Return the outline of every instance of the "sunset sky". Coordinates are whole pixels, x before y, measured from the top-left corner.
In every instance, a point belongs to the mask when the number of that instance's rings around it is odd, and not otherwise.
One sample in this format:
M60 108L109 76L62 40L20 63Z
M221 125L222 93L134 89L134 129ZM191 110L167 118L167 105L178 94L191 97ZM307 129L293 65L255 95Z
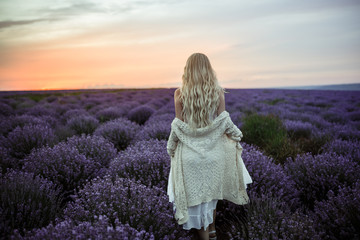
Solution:
M181 85L181 78L186 60L193 52L202 52L208 56L217 74L220 85L227 88L253 88L351 83L360 83L360 0L304 0L300 1L266 0L151 0L147 1L135 0L52 0L0 0L0 90L82 89L93 88L134 88L177 87Z

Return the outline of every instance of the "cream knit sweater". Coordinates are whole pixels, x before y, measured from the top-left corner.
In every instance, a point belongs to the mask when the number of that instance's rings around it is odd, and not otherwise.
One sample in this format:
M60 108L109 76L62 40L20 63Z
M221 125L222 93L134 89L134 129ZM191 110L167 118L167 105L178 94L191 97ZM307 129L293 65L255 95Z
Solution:
M173 186L174 197L176 208L175 217L179 224L185 223L188 219L187 208L204 202L208 202L214 199L225 199L239 205L250 203L243 177L242 161L241 154L243 149L239 142L243 136L241 131L234 125L227 111L223 111L220 115L215 118L212 124L206 127L193 130L184 122L177 118L174 119L171 125L171 132L167 144L167 149L168 153L171 157L171 174Z

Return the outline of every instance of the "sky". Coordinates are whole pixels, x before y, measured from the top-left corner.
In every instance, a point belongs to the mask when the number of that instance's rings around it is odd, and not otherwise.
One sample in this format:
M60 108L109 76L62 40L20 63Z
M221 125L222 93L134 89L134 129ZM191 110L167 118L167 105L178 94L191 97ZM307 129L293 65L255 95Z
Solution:
M304 0L300 1L286 0L103 0L30 0L0 0L0 91L19 90L85 89L104 88L136 88L181 87L182 75L187 58L194 52L200 52L207 55L216 73L220 86L227 88L258 88L333 84L360 83L360 0Z

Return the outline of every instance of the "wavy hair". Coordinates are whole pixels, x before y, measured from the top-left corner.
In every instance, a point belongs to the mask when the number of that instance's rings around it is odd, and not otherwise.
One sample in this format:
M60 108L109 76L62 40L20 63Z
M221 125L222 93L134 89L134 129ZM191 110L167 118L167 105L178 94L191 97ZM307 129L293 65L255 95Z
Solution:
M193 53L187 60L182 79L183 80L181 89L180 99L182 103L182 113L183 117L192 128L199 128L207 126L212 123L212 119L215 115L220 101L220 93L225 90L219 86L215 71L213 69L207 56L201 53Z

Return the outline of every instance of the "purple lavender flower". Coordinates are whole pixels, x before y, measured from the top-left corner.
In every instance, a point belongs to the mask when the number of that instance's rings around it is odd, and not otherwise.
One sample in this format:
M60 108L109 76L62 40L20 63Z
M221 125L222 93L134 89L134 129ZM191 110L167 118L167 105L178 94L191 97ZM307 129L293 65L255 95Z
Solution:
M164 121L158 121L157 123L153 122L149 123L146 123L144 127L138 132L137 139L142 140L156 139L161 140L167 140L169 137L171 129L171 123L169 124L168 122Z
M127 223L138 231L145 231L153 234L156 239L177 239L186 238L188 233L182 229L176 222L173 216L173 211L165 192L161 189L156 187L149 188L144 185L135 182L129 179L119 178L118 176L112 177L109 175L105 175L104 178L96 178L86 184L74 197L74 202L70 202L64 212L64 218L67 219L69 218L75 221L86 221L95 222L94 216L101 215L106 215L113 227L117 218L123 224Z
M235 125L236 125L240 128L242 125L242 121L241 121L244 116L244 114L242 112L238 111L233 111L228 113L230 113L230 116Z
M155 111L151 108L146 106L140 106L132 110L128 113L128 119L139 124L139 125L143 125L149 118L154 112Z
M22 234L24 229L28 230L37 227L42 227L47 225L54 220L60 209L61 198L60 189L55 186L52 182L47 180L32 173L28 173L20 171L15 171L11 169L0 179L0 193L1 198L0 203L0 232L2 233L2 237L8 236L14 229L18 229Z
M125 117L126 113L126 110L120 106L121 107L109 107L101 110L96 113L97 120L98 118L100 122L104 122L116 119L116 118Z
M0 102L0 116L9 116L14 114L14 111L12 107L5 103Z
M347 116L351 121L355 121L360 122L360 112L358 109L355 111L351 112L347 114Z
M40 147L46 144L50 144L50 145L54 143L55 137L53 130L46 124L41 124L43 125L38 124L32 125L34 124L29 124L22 127L17 127L9 133L7 138L4 143L3 141L4 147L8 148L11 156L18 158L22 158L31 152L32 149Z
M322 117L327 121L329 122L341 124L346 124L348 121L347 117L346 119L346 114L345 114L341 111L342 110L337 108L334 108L330 109L321 113Z
M95 117L86 115L78 115L80 116L75 116L67 120L67 125L68 127L76 132L76 134L81 134L83 133L88 134L92 134L98 126L99 124L99 122Z
M106 139L101 136L94 135L94 136L82 134L81 136L75 136L68 138L66 142L70 146L76 147L80 154L84 154L87 158L93 161L100 163L100 165L104 167L108 167L110 162L116 157L117 151L112 143Z
M175 116L175 110L173 98L172 96L172 101L170 101L166 104L164 105L156 111L156 115L171 114L174 116Z
M285 120L284 123L286 129L291 138L295 139L304 138L310 138L314 130L314 126L311 123L307 122L298 121L290 120Z
M266 156L256 147L245 143L240 143L243 147L242 157L245 165L249 173L253 180L253 183L249 185L247 190L255 196L262 198L273 196L274 197L278 197L289 204L293 208L297 208L299 205L299 193L295 187L295 183L290 177L286 175L281 165L274 163L273 159Z
M166 98L154 98L152 99L146 104L150 107L154 109L159 109L168 103L169 100ZM161 96L163 96L162 94Z
M130 144L134 141L139 128L139 125L126 119L122 118L118 118L118 119L113 120L105 123L99 126L94 133L94 135L100 135L112 142L117 149L119 150L123 150Z
M6 135L17 127L24 127L25 125L34 124L32 125L41 124L46 124L46 122L43 118L29 115L23 114L25 115L21 115L11 116L7 118L2 119L2 121L0 123L0 133L4 135L4 136L8 136Z
M360 147L360 143L357 139L352 141L348 140L334 139L333 141L329 142L325 145L323 146L323 150L326 152L330 153L332 152L343 156L351 159L360 164L360 150L359 145Z
M147 121L145 125L149 124L153 124L157 123L161 121L162 122L167 122L170 126L172 122L175 117L175 114L173 113L165 113L155 112Z
M320 235L316 230L314 226L314 222L309 215L304 214L300 211L291 212L286 203L277 197L261 198L250 194L250 203L244 206L244 212L240 215L236 215L230 210L227 214L230 221L226 225L227 234L230 239L291 239L302 239L306 240L315 239L321 240Z
M50 180L56 184L63 187L64 193L68 196L74 189L79 188L86 180L98 175L98 173L104 171L101 167L101 163L86 158L85 154L80 154L76 146L61 142L51 148L47 146L33 151L23 160L23 171L32 172L40 175Z
M2 146L1 145L2 142L6 141L6 138L1 136L0 137L0 161L1 171L2 173L6 173L8 168L11 169L20 169L21 167L19 163L19 160L13 157L11 157L9 152L10 150Z
M315 200L321 201L326 199L326 195L329 190L336 192L339 186L349 186L359 178L360 168L358 164L347 158L342 156L339 156L333 153L325 153L314 156L309 153L298 155L294 161L285 162L284 169L288 176L290 176L293 181L295 181L296 187L300 192L300 198L303 204L312 209L314 205Z
M359 140L360 142L360 131L359 131L351 125L350 124L344 125L334 124L329 128L328 127L327 132L335 138L341 139L344 140L349 140L353 141L354 140Z
M109 172L112 176L117 175L120 177L132 179L138 181L148 186L156 186L165 190L167 189L168 176L170 169L170 158L167 153L166 148L166 141L164 140L151 139L147 141L140 141L135 144L130 146L124 151L120 152L118 156L112 161L109 168Z
M360 235L359 233L360 225L360 181L356 181L352 186L339 187L338 194L331 190L327 193L327 200L319 201L315 201L314 214L314 218L318 228L321 230L326 229L323 238L330 239L359 239Z
M77 222L70 219L65 220L55 225L54 226L51 222L47 227L36 229L26 232L25 236L23 236L17 231L9 238L12 239L32 240L41 239L77 239L81 240L96 239L112 239L121 240L125 239L146 240L154 240L155 238L152 234L145 231L138 231L127 224L122 224L116 217L115 222L115 226L109 223L109 219L106 215L102 215L96 216L95 214L94 219L97 221L91 222Z
M82 109L71 109L67 110L63 115L62 113L62 119L65 124L67 120L73 117L81 115L90 115L86 110Z
M26 114L36 116L42 116L47 115L52 116L56 116L56 112L50 109L40 105L36 105L33 107L28 109L26 113Z

